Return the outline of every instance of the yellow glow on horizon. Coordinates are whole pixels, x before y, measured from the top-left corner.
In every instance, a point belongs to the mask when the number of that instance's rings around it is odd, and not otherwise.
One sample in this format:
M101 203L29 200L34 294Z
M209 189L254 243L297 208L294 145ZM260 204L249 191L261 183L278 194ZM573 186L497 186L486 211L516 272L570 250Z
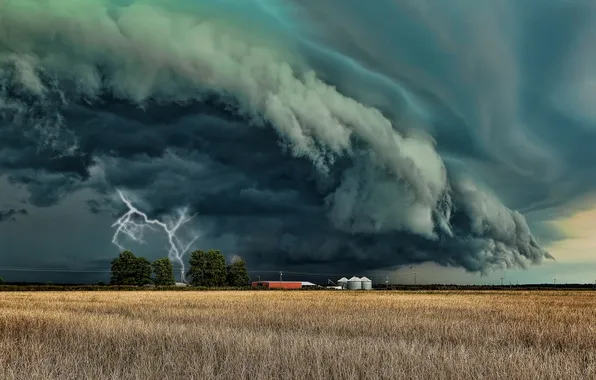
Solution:
M560 241L555 242L547 248L555 257L559 262L596 262L596 208L578 212L571 216L557 220L553 224L564 232L569 237Z

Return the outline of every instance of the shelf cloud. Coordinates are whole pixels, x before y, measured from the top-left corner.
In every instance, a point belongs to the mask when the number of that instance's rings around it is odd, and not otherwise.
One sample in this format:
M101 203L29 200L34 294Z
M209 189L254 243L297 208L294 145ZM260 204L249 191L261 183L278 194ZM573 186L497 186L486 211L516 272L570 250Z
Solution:
M594 190L590 172L595 159L596 115L591 104L596 94L595 49L593 41L596 4L549 1L531 5L513 1L387 1L367 5L359 1L230 1L4 0L0 2L0 170L12 182L26 189L31 211L58 204L79 190L92 190L89 213L115 212L120 206L113 194L119 188L131 193L154 216L165 216L186 205L195 213L205 236L225 240L233 253L259 264L377 269L424 262L460 267L476 273L504 267L527 267L552 257L542 245L561 236L543 224Z

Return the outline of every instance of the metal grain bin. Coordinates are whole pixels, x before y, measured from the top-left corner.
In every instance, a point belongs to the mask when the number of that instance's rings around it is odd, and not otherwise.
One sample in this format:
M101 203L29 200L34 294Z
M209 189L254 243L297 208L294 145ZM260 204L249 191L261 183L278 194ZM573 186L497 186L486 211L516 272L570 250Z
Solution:
M365 277L363 277L360 279L362 284L362 289L367 290L371 290L372 288L372 281L369 279Z
M353 276L355 277L350 278L347 283L347 288L350 290L358 290L362 289L362 282L360 278Z
M342 289L346 289L347 287L348 279L344 277L343 277L337 281L338 285L341 286Z

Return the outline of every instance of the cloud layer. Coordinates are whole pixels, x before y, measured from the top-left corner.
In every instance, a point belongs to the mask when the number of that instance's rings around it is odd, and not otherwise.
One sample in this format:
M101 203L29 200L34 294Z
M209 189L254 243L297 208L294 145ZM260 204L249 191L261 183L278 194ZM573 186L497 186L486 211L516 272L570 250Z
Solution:
M10 221L16 221L17 216L27 215L28 212L24 209L17 209L11 208L4 210L0 210L0 224L1 222Z
M428 261L482 272L495 267L527 267L549 257L532 233L523 211L539 231L546 214L557 215L566 205L592 191L593 181L585 176L594 161L595 115L589 103L592 89L586 84L594 70L586 62L596 56L589 40L595 6L546 1L531 9L517 2L455 1L452 8L438 1L380 1L373 8L357 1L334 2L202 1L148 1L0 0L0 168L13 183L26 186L32 206L47 207L82 189L93 189L97 195L89 204L94 213L111 207L115 188L133 192L148 212L162 216L185 204L197 211L205 235L225 242L229 249L258 265L311 265L374 269ZM556 28L558 33L548 44L543 33Z

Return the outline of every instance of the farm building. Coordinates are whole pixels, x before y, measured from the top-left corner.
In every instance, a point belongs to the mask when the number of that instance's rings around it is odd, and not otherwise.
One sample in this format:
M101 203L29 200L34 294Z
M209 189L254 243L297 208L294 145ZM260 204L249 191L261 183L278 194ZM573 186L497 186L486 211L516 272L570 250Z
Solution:
M344 277L337 281L338 285L341 289L358 290L372 290L372 281L366 277L359 278L355 276L349 279Z
M348 280L347 285L347 289L352 290L358 290L362 289L362 283L361 279L355 276L354 276Z
M362 288L364 290L371 290L372 288L372 281L366 277L363 277L359 280L361 280Z
M253 288L257 288L280 289L301 289L303 286L303 282L299 281L258 281L250 283Z

